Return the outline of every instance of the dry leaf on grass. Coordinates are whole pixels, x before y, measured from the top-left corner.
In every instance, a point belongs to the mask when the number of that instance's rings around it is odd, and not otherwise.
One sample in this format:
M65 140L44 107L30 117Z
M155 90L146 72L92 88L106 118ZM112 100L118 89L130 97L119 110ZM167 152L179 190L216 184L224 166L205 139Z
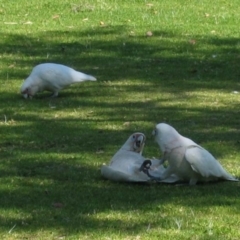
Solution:
M59 15L55 15L51 18L54 19L58 19L60 16Z
M135 32L134 31L130 31L129 36L135 36Z
M4 24L11 25L19 24L16 22L4 22Z
M34 24L30 21L28 21L22 24L29 25Z
M124 121L123 126L129 126L130 124L130 122L125 122Z
M189 43L193 45L197 44L196 43L196 40L192 39L188 41L190 42Z
M153 33L150 31L149 30L146 34L147 37L149 37L153 36Z

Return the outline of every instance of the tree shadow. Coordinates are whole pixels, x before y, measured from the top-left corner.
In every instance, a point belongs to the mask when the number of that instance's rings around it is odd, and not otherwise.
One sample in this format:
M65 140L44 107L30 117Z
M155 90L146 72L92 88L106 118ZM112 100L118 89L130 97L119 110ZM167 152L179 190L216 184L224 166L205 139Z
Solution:
M224 92L239 90L238 44L240 39L195 36L196 43L180 35L157 30L152 37L140 36L129 36L126 26L108 27L85 31L55 31L41 32L36 35L5 34L0 41L0 50L7 57L1 60L6 67L0 74L1 78L9 82L21 82L29 73L34 65L44 62L55 62L64 64L97 77L99 82L81 85L61 91L58 99L47 99L45 93L30 101L23 100L15 89L8 92L1 90L0 117L0 129L1 133L0 148L2 154L1 173L2 184L0 204L2 209L10 210L16 213L20 212L22 217L7 216L0 219L2 229L8 230L15 224L23 231L56 228L65 233L83 232L104 230L110 228L113 232L119 227L126 232L143 232L150 220L147 210L159 212L160 207L169 204L180 206L192 206L199 211L214 206L233 206L232 212L239 211L239 193L236 189L237 183L222 183L198 186L194 188L152 184L122 184L109 182L101 178L99 168L103 162L108 162L114 153L133 131L143 131L147 136L147 154L156 154L158 147L149 136L157 121L171 124L196 142L205 144L218 143L220 147L226 145L236 152L240 150L238 138L239 134L239 118L237 101L230 106L225 106L213 109L205 107L193 107L187 112L185 107L177 106L164 106L165 102L186 100L190 102L194 100L194 96L188 93L201 90L220 90ZM143 221L120 219L133 210L148 217ZM122 215L113 219L102 219L99 213L109 214L120 211ZM111 130L103 127L109 123L130 123ZM124 101L124 96L142 94L143 99ZM219 149L213 149L213 153L222 158L226 157L226 151L219 152ZM169 97L161 98L161 92L170 93ZM152 93L159 94L159 99L151 99ZM60 115L63 110L69 113L68 117ZM163 224L160 219L151 224ZM87 115L82 115L86 109L90 109ZM80 114L71 116L74 111ZM122 98L122 102L113 100ZM131 84L125 79L132 79ZM69 40L64 40L67 35Z
M111 81L124 80L125 78L142 80L157 84L160 82L168 87L167 91L192 90L199 88L207 89L213 87L212 81L216 82L216 88L224 88L239 77L238 67L238 47L239 39L235 38L229 39L210 36L204 38L201 36L195 36L196 44L189 43L189 39L180 35L160 31L156 31L152 37L138 36L131 37L127 35L127 27L123 25L118 26L111 26L104 28L99 27L93 30L79 31L56 31L40 32L37 36L10 34L6 35L0 42L0 49L7 55L12 55L16 57L15 65L11 69L11 78L17 79L26 77L30 69L37 64L44 62L52 62L61 63L94 74L102 81ZM7 73L6 70L1 73L2 77L6 78ZM69 36L70 42L64 42L65 36ZM106 36L109 36L109 40L106 40ZM181 81L181 85L177 84Z
M70 234L90 232L95 233L109 228L112 232L116 227L121 228L127 233L133 231L143 233L147 225L152 224L152 226L159 224L168 229L169 225L164 226L160 219L157 221L151 219L148 213L156 211L156 214L161 214L160 208L170 204L181 207L193 206L194 211L205 211L210 207L227 206L232 205L234 214L239 213L239 191L236 191L236 183L232 183L222 182L214 184L205 184L194 187L184 186L176 186L161 184L126 184L113 183L103 179L99 176L99 170L91 164L82 164L81 161L69 163L66 160L61 162L52 160L41 162L31 158L27 158L23 160L7 163L5 167L7 171L2 173L1 178L4 179L1 190L1 208L5 210L9 210L14 213L20 213L20 217L6 217L1 219L1 228L8 231L13 225L17 225L18 231L22 232L27 231L35 231L39 229L62 229L58 231L63 234ZM146 215L146 219L139 222L135 219L125 218L126 214L135 213ZM100 216L103 214L111 215L114 212L121 212L121 216L107 219ZM164 220L170 220L169 216ZM11 180L11 186L8 185Z

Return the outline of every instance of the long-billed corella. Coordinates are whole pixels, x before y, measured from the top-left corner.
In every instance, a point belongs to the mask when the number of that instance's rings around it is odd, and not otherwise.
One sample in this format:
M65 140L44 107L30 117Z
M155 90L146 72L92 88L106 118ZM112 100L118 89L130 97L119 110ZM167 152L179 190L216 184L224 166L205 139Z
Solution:
M185 137L181 135L171 126L167 124L163 123L158 123L153 133L155 139L159 146L163 155L161 162L162 163L167 160L168 162L168 166L163 174L159 177L151 176L151 174L148 170L151 166L151 160L147 160L142 164L141 169L151 178L159 181L163 181L169 177L170 175L174 174L178 177L180 181L188 181L190 185L194 185L198 182L202 182L215 181L220 179L232 181L239 181L235 178L224 169L218 161L214 158L212 154L202 147L190 139Z
M52 63L44 63L38 65L34 67L30 75L26 78L21 87L21 93L24 98L32 98L36 93L44 91L49 91L53 93L52 97L57 97L60 90L67 87L72 84L79 83L86 81L96 81L97 79L90 75L74 70L74 69L64 65Z
M139 132L136 132L131 135L120 149L115 153L110 162L109 165L103 165L101 168L101 173L103 177L113 181L130 182L145 182L151 180L151 178L141 171L140 167L143 163L145 159L142 155L143 150L146 138L144 134ZM148 171L154 176L160 176L164 172L164 168L161 164L160 160L151 160L152 164ZM164 180L166 182L176 182L176 176L170 176Z

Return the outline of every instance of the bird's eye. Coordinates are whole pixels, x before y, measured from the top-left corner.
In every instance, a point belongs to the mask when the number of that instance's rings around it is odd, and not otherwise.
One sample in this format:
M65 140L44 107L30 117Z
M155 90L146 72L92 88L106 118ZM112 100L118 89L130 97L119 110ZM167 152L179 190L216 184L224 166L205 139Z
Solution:
M136 137L134 134L132 138L135 139Z
M152 135L155 135L153 136L157 135L157 132L155 128L152 133Z

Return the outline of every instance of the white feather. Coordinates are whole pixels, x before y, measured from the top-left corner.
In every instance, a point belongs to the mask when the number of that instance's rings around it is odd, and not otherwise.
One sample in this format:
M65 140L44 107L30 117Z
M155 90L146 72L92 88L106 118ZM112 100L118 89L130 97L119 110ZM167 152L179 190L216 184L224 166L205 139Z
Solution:
M80 83L86 81L97 81L93 76L82 73L75 70L69 67L60 64L50 63L43 63L34 67L30 75L24 82L21 87L21 93L25 98L34 96L37 92L46 91L44 90L53 92L53 96L57 96L59 91L64 88L72 84L76 83Z
M220 179L228 180L233 181L239 181L228 173L214 157L206 150L194 142L192 140L182 136L172 127L169 124L161 123L156 126L155 132L154 130L155 139L159 145L162 152L164 160L168 160L169 164L168 168L166 170L162 176L163 179L168 178L171 174L175 174L182 180L189 181L189 183L193 185L200 181L212 181Z

